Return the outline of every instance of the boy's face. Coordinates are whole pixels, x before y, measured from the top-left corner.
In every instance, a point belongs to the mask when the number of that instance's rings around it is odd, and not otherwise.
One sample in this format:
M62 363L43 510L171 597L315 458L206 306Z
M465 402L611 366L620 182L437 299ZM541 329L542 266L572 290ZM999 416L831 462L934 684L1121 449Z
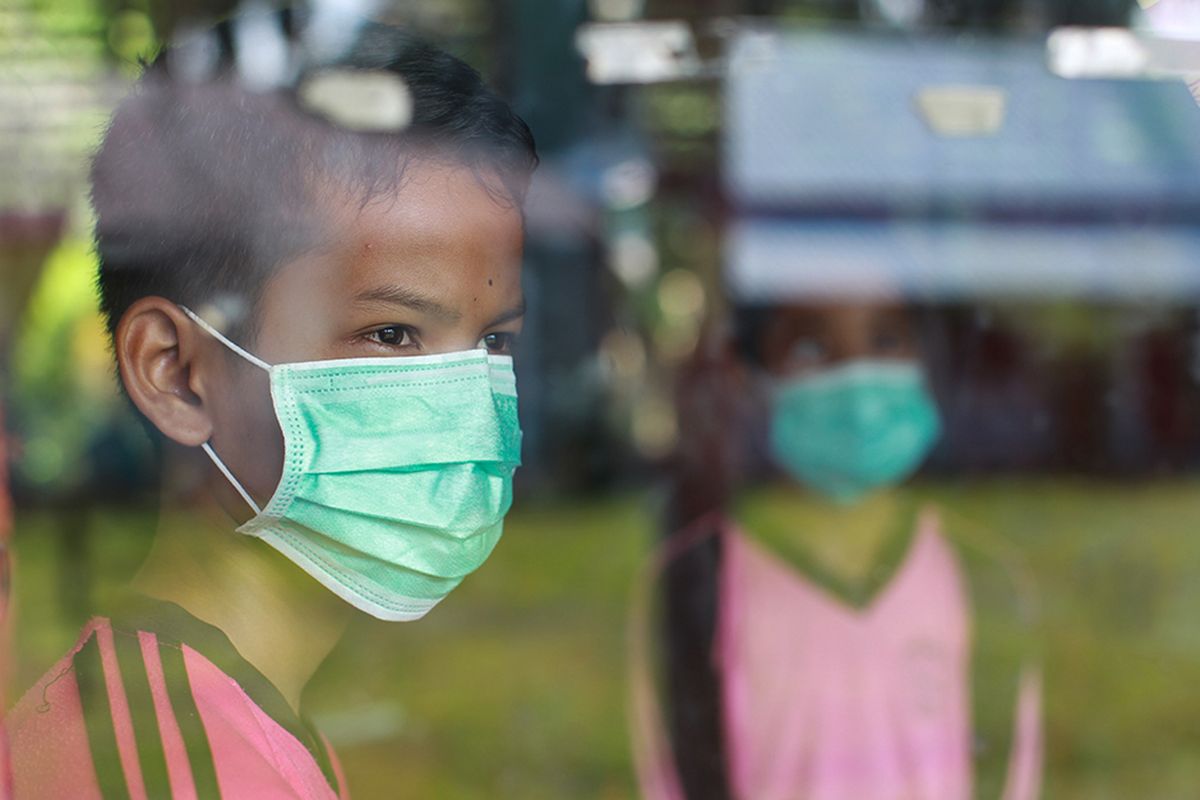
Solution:
M523 226L520 210L493 197L470 169L419 160L410 165L399 193L372 200L367 206L350 196L329 203L327 216L328 244L280 268L266 286L260 303L256 338L241 344L269 364L364 357L406 357L483 348L494 354L510 355L523 323L524 301L521 286ZM211 396L212 446L257 501L264 505L276 488L283 462L283 439L272 407L267 374L233 357L211 337L206 345L214 355L202 361L216 371ZM223 479L214 475L212 486L223 506L240 521L252 514Z

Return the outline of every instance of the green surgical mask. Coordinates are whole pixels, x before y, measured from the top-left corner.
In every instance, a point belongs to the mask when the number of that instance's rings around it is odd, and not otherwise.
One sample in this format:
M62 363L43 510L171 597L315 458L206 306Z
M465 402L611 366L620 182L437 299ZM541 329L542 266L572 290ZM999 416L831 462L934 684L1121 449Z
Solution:
M513 474L520 461L521 432L518 424L516 387L511 357L490 355L483 349L429 356L349 359L270 365L242 349L187 308L188 317L240 356L269 373L272 399L285 442L283 471L277 489L267 505L260 509L207 442L202 448L256 513L238 532L262 539L350 604L382 620L419 619L486 560L501 535L503 519L511 504Z
M851 503L872 490L900 483L917 469L939 437L941 429L938 413L919 367L912 362L861 360L782 382L774 388L770 424L770 449L775 462L795 479L838 502Z

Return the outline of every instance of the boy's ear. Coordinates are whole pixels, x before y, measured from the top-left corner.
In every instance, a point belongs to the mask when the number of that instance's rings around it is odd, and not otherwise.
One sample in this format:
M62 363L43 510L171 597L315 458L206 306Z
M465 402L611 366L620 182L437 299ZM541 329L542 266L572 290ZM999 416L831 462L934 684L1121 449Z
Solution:
M209 440L213 429L206 384L212 366L211 349L200 330L175 303L162 297L150 296L136 300L122 316L115 333L114 347L121 378L128 395L143 415L153 423L163 435L182 445L196 447Z

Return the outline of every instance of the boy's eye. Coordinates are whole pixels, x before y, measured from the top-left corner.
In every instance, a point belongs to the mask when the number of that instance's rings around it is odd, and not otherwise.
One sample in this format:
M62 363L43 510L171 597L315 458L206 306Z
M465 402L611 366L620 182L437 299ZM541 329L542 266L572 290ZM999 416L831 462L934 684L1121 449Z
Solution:
M381 328L371 332L368 336L378 342L385 345L398 347L409 346L413 344L413 338L408 328L401 326L395 325Z
M492 354L511 355L516 337L513 333L502 333L498 332L485 335L480 341L480 345L486 349Z

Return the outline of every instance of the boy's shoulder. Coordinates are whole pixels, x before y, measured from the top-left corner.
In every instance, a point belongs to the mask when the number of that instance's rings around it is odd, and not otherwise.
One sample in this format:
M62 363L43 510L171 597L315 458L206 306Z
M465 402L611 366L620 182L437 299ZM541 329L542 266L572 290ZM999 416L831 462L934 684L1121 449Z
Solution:
M6 719L17 797L258 797L277 794L306 798L344 798L344 780L323 740L302 725L270 685L255 685L253 666L228 661L230 654L206 640L199 644L179 639L169 617L187 614L174 606L161 625L104 616L91 620L83 629L75 646L21 698ZM198 626L196 635L204 641L206 632Z

